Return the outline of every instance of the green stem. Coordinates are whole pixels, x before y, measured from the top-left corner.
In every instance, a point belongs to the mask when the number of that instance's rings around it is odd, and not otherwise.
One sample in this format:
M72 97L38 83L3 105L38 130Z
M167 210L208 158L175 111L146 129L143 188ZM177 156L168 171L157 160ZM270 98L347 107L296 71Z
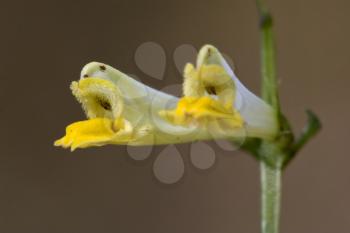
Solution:
M278 84L276 72L276 65L275 42L273 30L273 21L272 17L267 8L262 0L256 0L257 4L258 11L260 19L261 45L261 61L262 85L262 96L264 100L268 103L275 109L277 121L280 121L280 107L278 89Z
M281 112L278 89L278 85L276 67L276 63L275 40L273 30L273 20L263 0L256 0L260 21L261 47L261 63L262 85L262 97L275 111L275 118L277 123L278 133L272 141L263 140L259 141L255 140L249 142L244 145L247 150L260 160L261 186L261 221L262 233L278 233L279 227L280 212L281 192L281 183L282 171L295 155L321 128L321 124L316 115L309 111L308 113L309 119L308 124L301 136L295 140L288 121Z
M280 213L282 162L285 156L281 156L279 144L280 144L279 140L283 141L279 134L275 141L263 141L262 145L263 149L259 153L261 161L260 169L261 175L261 223L262 233L278 233ZM279 131L283 131L284 128L289 128L284 125L281 119L283 119L280 108L276 70L276 64L275 43L273 31L273 20L263 0L256 0L258 10L260 19L261 45L261 62L262 84L262 96L265 101L272 106L275 111L275 116Z
M274 167L268 166L263 160L260 164L261 180L261 204L262 202L261 211L261 225L262 233L278 233L279 223L280 210L281 190L281 176L282 170L278 167Z

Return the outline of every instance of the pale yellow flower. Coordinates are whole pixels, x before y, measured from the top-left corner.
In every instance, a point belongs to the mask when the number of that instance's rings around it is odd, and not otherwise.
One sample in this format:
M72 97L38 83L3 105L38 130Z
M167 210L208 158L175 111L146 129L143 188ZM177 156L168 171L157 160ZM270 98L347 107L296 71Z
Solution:
M73 123L67 127L65 136L54 143L58 146L68 147L72 149L111 144L145 145L172 144L202 140L219 139L232 139L243 136L242 131L249 137L272 138L276 133L276 125L272 108L245 88L240 82L216 48L206 45L199 51L196 67L190 64L186 65L184 73L184 83L183 87L184 97L180 98L158 91L135 80L123 73L105 64L94 62L87 64L82 71L80 80L72 83L71 87L73 94L81 104L87 116L88 120Z

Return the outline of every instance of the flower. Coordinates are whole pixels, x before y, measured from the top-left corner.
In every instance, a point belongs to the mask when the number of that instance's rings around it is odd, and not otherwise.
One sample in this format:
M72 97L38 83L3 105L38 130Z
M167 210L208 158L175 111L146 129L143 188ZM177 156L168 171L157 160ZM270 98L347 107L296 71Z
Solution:
M74 149L111 144L145 145L172 144L211 139L230 139L242 136L243 129L248 137L273 138L277 130L273 109L263 101L250 92L242 85L217 49L207 44L200 50L195 68L192 64L186 64L184 72L184 83L183 87L184 97L180 98L158 91L135 80L123 73L105 64L94 62L87 64L82 70L80 80L72 82L71 87L73 94L81 104L87 116L88 120L73 123L66 128L66 135L55 142L56 146Z

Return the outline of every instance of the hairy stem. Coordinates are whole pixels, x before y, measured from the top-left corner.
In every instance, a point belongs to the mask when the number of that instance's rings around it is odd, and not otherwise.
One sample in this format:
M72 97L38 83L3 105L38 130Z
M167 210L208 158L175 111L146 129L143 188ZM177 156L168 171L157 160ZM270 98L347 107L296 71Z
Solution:
M281 155L278 144L281 143L277 141L271 142L266 142L262 143L269 149L262 150L261 159L260 171L261 175L261 225L262 233L278 233L280 214L281 185L282 167L284 156ZM280 131L283 131L284 128L288 129L288 125L285 124L281 113L278 90L278 85L276 67L275 43L273 31L273 20L263 0L256 0L260 21L261 45L261 63L262 85L262 96L264 100L274 108L276 114L275 117ZM283 138L279 137L279 140L283 141Z
M279 123L280 119L280 107L278 89L278 84L276 72L276 66L275 43L274 36L272 28L273 28L273 21L272 17L267 8L262 0L256 0L260 20L261 44L261 61L262 85L262 96L264 100L268 103L275 109L276 113L276 118Z
M281 190L281 176L282 170L278 167L274 167L268 166L265 162L261 162L260 166L261 180L261 224L262 233L278 233L279 223L280 210Z

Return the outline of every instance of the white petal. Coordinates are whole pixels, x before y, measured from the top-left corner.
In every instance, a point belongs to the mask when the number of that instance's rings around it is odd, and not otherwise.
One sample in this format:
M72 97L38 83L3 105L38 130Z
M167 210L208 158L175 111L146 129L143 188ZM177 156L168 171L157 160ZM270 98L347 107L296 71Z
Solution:
M210 45L206 45L201 48L197 60L197 68L202 64L215 64L223 66L227 73L231 76L235 83L237 90L236 95L237 102L235 106L240 113L244 119L247 125L246 126L248 136L253 137L272 137L276 134L277 130L277 125L275 117L274 109L258 97L251 92L242 84L226 61L220 53L216 48Z
M128 120L133 126L139 128L144 127L145 131L150 130L149 134L145 133L144 136L139 138L138 140L129 142L129 145L169 144L190 142L196 140L201 140L210 139L211 135L205 129L176 126L169 123L159 116L159 111L166 109L174 109L179 99L177 97L158 91L139 82L112 67L102 63L95 62L91 62L84 67L81 73L81 78L88 77L93 77L107 80L115 84L119 91L121 96L120 97L123 101L123 111L121 116ZM140 98L134 98L139 93L144 93L145 91L147 95Z

